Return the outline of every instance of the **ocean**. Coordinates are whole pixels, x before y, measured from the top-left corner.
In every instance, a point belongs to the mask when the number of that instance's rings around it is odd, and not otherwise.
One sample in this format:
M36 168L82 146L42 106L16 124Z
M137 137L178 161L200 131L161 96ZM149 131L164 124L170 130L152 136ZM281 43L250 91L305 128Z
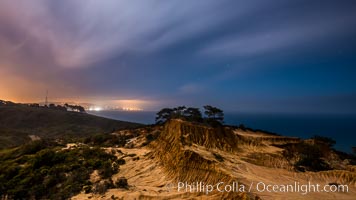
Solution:
M247 127L264 130L282 135L299 137L305 139L317 135L328 137L336 140L335 148L348 153L352 152L352 147L356 147L356 115L352 115L308 114L255 114L233 113L225 113L225 124L232 125L238 125L243 124ZM89 114L91 114L113 119L148 124L153 124L155 121L155 112L146 112L142 111L138 112L114 111L90 111Z

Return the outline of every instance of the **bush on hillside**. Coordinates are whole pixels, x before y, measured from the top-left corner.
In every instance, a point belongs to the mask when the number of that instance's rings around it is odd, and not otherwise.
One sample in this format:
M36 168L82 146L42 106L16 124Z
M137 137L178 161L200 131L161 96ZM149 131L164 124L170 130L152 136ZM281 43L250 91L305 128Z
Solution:
M299 143L298 144L294 144L286 147L284 151L283 150L283 155L286 159L291 161L297 171L318 171L329 170L330 166L324 161L323 156L324 154L321 147L317 144Z
M40 147L43 149L33 148L37 151L25 151L27 154L18 155L18 157L9 157L5 160L0 160L0 194L7 195L9 199L66 199L78 193L86 186L86 190L91 190L89 179L90 174L95 170L98 170L101 178L107 178L116 173L118 169L112 167L112 163L116 162L116 157L103 151L101 148L95 148L83 147L74 149L62 150L56 147L48 146L44 148ZM19 149L26 149L29 147L20 147ZM11 154L14 153L10 151L7 153ZM36 152L31 154L30 152Z

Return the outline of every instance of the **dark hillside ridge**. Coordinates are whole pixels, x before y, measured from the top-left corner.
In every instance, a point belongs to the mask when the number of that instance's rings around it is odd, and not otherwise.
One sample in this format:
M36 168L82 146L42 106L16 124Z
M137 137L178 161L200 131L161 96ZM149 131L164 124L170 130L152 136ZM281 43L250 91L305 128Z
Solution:
M104 118L84 113L56 110L40 107L32 107L25 105L15 104L17 105L0 105L0 148L5 148L19 145L30 140L30 135L34 135L43 138L50 138L54 139L59 138L77 138L86 137L94 134L103 133L109 133L117 130L137 128L143 126L141 124L115 120Z

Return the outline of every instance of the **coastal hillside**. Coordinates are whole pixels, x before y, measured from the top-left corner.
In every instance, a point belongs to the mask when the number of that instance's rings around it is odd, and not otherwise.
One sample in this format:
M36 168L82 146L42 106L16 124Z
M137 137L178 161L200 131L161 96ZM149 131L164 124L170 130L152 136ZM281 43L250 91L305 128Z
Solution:
M345 156L324 145L319 139L302 140L297 138L274 135L259 131L254 131L221 126L216 128L205 124L188 122L183 120L175 119L168 121L163 125L141 129L140 134L129 139L122 147L114 146L102 148L107 152L115 155L120 162L119 170L108 179L114 182L124 182L126 186L114 185L99 193L95 191L83 191L72 199L139 199L291 199L330 199L330 193L322 192L281 192L258 191L256 184L260 182L267 185L273 185L308 184L308 180L315 184L330 186L348 185L348 192L334 192L331 199L355 199L356 189L355 159L351 156ZM92 173L91 184L96 188L101 182L109 180L102 178L96 173ZM217 184L223 182L222 188L233 186L233 191L222 192L217 190ZM131 131L120 131L114 134L118 136L128 135ZM212 191L207 191L207 184L215 187Z
M296 185L318 184L325 187L341 190L332 193L332 199L354 199L356 192L356 159L354 155L336 151L333 147L335 141L330 138L319 136L304 140L296 137L289 137L241 126L226 126L222 124L222 111L206 106L208 116L203 118L195 108L164 109L159 112L156 125L144 125L107 119L80 112L59 110L55 107L33 107L25 104L7 104L0 106L0 137L3 147L0 151L0 198L5 199L71 199L75 200L94 199L210 199L214 200L227 199L247 200L274 199L330 199L330 192L295 190ZM271 186L294 188L287 191L272 191L264 187Z
M78 112L75 112L59 110L42 107L33 107L21 104L3 105L0 104L0 148L4 148L16 146L32 140L43 138L48 138L52 139L59 138L79 138L101 133L109 133L118 130L136 128L141 126L140 124L122 121L114 120Z

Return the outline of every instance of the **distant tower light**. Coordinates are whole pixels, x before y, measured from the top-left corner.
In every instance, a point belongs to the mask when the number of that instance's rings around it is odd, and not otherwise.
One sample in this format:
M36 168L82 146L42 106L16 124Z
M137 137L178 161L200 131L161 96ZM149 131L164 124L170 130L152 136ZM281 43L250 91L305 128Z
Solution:
M48 90L46 90L45 104L45 106L48 106Z

